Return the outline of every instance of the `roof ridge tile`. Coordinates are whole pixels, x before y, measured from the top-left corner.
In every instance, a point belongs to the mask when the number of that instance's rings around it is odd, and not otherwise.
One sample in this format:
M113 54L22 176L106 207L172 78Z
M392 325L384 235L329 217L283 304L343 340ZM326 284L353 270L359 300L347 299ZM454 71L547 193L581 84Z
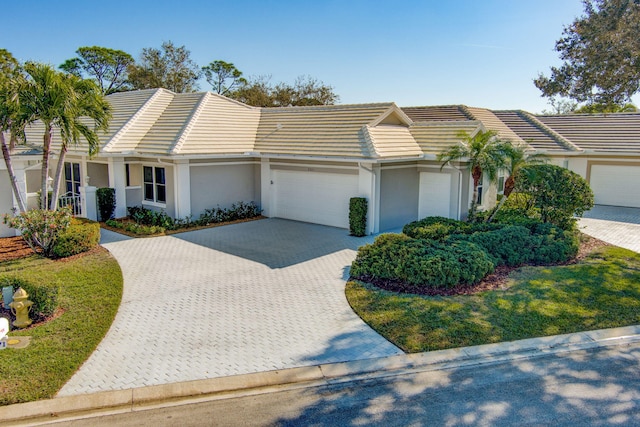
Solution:
M180 150L184 144L189 134L194 127L196 122L204 109L207 102L210 99L209 92L204 92L201 96L201 98L196 104L192 110L189 118L183 126L178 135L179 136L173 146L169 151L172 154L179 154Z
M101 151L110 151L124 135L128 131L135 125L142 116L157 100L160 96L166 93L172 95L172 100L176 93L160 88L157 89L155 89L155 93L148 98L144 103L127 121L111 138L111 139L104 147ZM166 105L162 110L166 109Z
M532 114L526 111L522 110L517 110L514 112L523 119L543 132L553 139L557 141L564 148L573 151L582 151L582 149L568 139L563 136L548 126L543 123Z

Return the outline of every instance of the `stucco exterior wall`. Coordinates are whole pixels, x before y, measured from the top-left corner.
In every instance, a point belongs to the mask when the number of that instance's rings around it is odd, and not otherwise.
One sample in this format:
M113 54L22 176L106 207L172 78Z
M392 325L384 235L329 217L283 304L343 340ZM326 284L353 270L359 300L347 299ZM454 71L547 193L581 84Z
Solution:
M234 203L239 201L248 202L253 201L259 204L260 200L259 182L259 165L251 164L229 165L219 164L221 165L206 165L200 166L192 165L190 169L191 179L191 213L196 218L206 209L214 208L218 206L222 208L228 208Z
M99 163L87 162L87 173L89 177L89 185L94 186L98 188L104 188L109 187L108 165Z
M419 177L416 166L395 169L389 168L384 168L381 170L380 191L380 231L401 227L407 223L417 219L418 212Z
M13 206L13 200L11 186L9 180L9 173L5 170L0 170L0 218L5 214L10 214ZM4 237L15 236L15 230L8 227L0 220L0 237Z

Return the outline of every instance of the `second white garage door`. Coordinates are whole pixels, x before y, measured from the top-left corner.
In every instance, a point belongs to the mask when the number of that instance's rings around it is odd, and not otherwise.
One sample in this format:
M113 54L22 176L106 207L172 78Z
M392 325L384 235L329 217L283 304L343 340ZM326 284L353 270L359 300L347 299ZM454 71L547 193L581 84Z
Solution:
M354 174L332 173L299 171L279 170L273 170L273 205L274 217L289 219L326 225L343 228L349 228L348 214L350 198L358 195L358 176Z
M596 204L629 207L636 207L640 208L640 166L612 165L592 165L590 176L590 185L594 193Z

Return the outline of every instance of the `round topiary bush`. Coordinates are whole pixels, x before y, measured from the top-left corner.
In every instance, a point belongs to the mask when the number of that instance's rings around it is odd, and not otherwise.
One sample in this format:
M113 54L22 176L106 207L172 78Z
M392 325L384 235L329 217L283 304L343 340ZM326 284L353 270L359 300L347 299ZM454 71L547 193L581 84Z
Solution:
M446 288L461 284L470 284L477 283L494 269L494 265L487 253L480 247L468 241L461 241L449 244L445 244L431 240L413 239L403 234L386 234L380 236L371 244L361 247L351 267L351 275L356 278L364 280L387 280L404 283L415 286L427 286L437 288Z

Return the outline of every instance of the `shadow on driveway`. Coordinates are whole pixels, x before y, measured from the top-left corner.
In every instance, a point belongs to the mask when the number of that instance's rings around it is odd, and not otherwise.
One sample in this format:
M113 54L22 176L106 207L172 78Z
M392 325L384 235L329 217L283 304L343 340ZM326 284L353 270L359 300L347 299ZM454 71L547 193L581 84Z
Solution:
M173 237L212 249L254 261L274 269L287 267L347 249L355 251L359 247L372 241L373 237L365 237L361 238L350 236L348 230L313 224L273 218L266 219L183 233L173 235Z
M603 220L635 224L640 224L640 208L621 207L611 206L597 205L583 214L583 218Z

